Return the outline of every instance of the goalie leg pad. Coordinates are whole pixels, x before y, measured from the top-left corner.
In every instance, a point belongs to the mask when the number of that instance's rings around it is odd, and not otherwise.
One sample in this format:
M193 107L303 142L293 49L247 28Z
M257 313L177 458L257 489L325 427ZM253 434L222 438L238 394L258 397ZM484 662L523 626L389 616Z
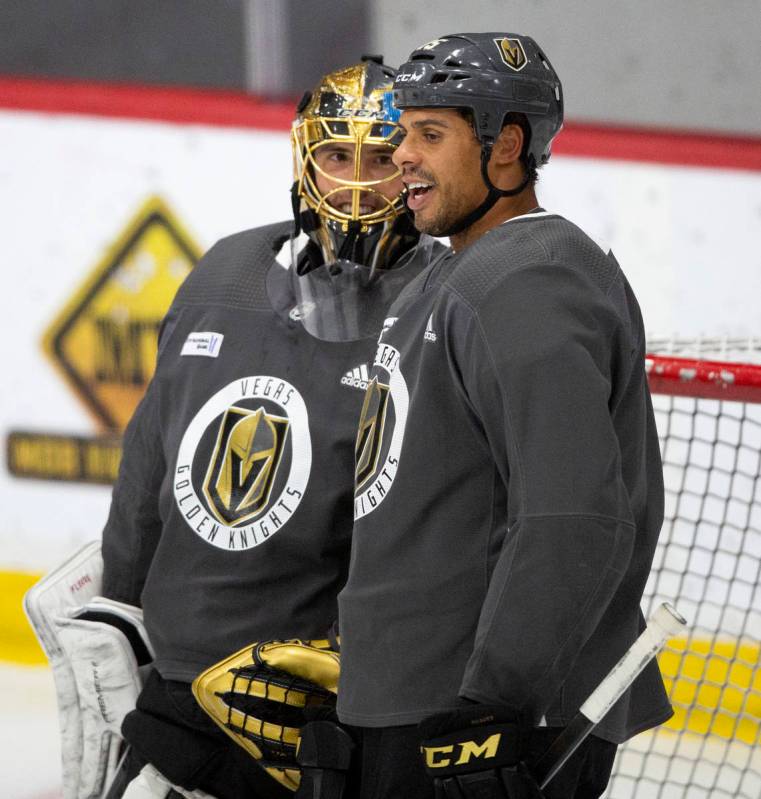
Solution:
M84 546L50 573L46 575L28 590L24 597L24 609L32 627L42 647L49 659L63 655L54 625L54 619L84 605L101 591L103 566L99 541L93 541Z
M78 795L82 797L97 796L115 773L121 742L121 723L127 713L134 708L141 686L136 655L126 636L120 630L106 622L97 622L74 618L59 617L54 621L58 639L73 673L78 701L78 714L83 746L78 782ZM79 612L87 613L86 607Z
M78 784L83 751L82 727L79 717L79 706L74 675L60 644L54 625L54 619L85 603L101 590L103 565L100 550L100 542L94 541L87 544L29 589L24 597L24 609L37 638L50 663L57 696L61 737L63 792L64 799L79 799Z
M91 542L31 588L24 597L24 607L31 624L50 662L57 694L61 735L64 799L87 799L101 794L116 772L121 747L120 724L125 714L132 709L141 686L137 667L151 661L153 653L142 623L142 610L96 595L101 590L102 562L99 542Z

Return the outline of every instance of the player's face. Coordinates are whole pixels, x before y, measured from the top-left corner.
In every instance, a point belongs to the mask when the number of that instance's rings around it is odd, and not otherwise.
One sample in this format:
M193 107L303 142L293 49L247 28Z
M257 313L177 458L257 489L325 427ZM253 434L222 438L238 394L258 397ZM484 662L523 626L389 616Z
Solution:
M315 174L317 187L323 197L329 195L328 202L332 207L343 213L352 214L352 189L340 189L343 181L356 181L355 160L356 147L352 144L341 142L333 142L321 146L315 150L314 159L318 167ZM393 147L385 145L366 145L361 148L361 158L359 180L363 182L372 181L382 181L360 194L360 214L369 214L387 206L380 195L391 201L398 197L403 189L401 175L392 160Z
M403 180L409 191L407 205L414 214L416 229L435 236L441 235L482 202L487 193L480 171L481 147L470 124L454 109L423 109L405 110L400 117L400 126L404 133L404 139L393 154L393 161L403 173Z

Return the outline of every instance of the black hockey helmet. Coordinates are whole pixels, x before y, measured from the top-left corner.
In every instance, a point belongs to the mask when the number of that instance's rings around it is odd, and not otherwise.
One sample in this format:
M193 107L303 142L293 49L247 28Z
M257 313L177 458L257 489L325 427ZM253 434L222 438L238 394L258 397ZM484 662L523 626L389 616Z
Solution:
M451 235L461 232L486 213L500 197L518 195L530 182L535 169L549 161L552 141L561 128L563 120L563 100L560 80L543 52L531 37L512 33L489 32L446 35L418 47L400 68L394 82L394 105L401 110L417 108L457 108L471 110L475 134L481 144L481 173L489 192L485 201L444 234ZM493 146L510 112L524 114L529 130L529 139L526 151L526 176L519 186L507 190L498 189L490 181L487 168Z
M483 143L494 142L502 128L506 114L516 112L525 114L531 133L528 152L536 167L546 163L550 156L551 142L562 127L563 104L561 83L551 64L533 39L519 34L491 32L448 35L418 47L400 68L394 82L394 103L397 108L434 107L466 108L472 110L476 136Z

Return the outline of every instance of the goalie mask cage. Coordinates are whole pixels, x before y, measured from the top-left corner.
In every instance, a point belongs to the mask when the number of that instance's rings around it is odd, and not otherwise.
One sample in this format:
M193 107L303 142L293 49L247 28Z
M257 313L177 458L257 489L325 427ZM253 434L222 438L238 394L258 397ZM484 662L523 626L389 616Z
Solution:
M665 725L636 737L620 748L606 797L610 799L760 799L761 788L761 340L704 339L689 341L650 340L647 365L663 458L666 495L665 520L642 606L646 616L662 601L671 601L688 620L688 635L670 642L658 658L676 715Z

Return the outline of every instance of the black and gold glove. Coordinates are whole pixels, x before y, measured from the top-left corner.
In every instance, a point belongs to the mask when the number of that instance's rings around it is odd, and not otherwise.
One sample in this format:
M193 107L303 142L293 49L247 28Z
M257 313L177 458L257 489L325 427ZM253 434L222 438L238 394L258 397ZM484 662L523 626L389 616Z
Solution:
M301 774L296 755L301 729L314 715L314 708L324 707L326 711L335 706L340 664L338 652L331 650L328 640L288 640L256 643L244 648L206 670L193 683L192 689L196 700L222 730L254 757L270 776L294 792L300 784Z
M426 770L434 782L436 799L542 799L542 793L521 760L521 755L524 749L524 729L519 717L511 708L473 704L451 711L437 714L422 721L420 727L422 742L421 750Z

